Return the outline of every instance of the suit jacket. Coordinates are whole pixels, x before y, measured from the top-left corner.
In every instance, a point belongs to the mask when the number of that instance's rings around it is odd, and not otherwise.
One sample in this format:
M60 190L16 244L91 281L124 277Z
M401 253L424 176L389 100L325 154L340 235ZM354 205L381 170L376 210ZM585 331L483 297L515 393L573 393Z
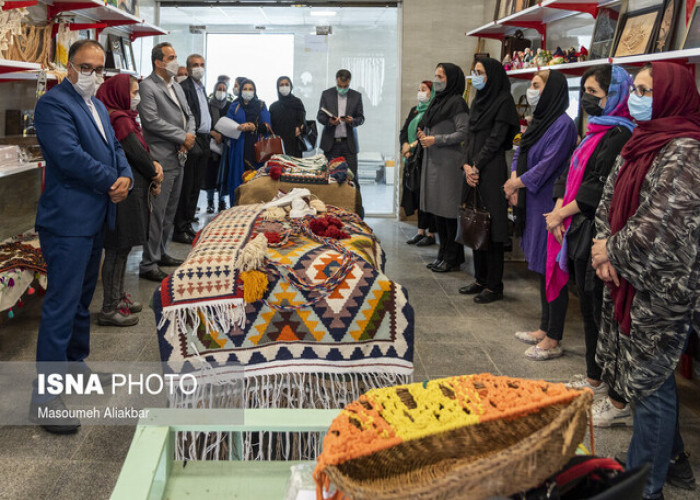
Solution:
M38 230L46 230L58 236L92 236L101 231L106 220L112 228L116 218L116 205L109 199L109 190L118 177L129 177L133 181L132 172L112 127L107 109L98 99L91 98L103 125L106 139L101 134L90 110L82 97L77 93L67 78L40 98L35 109L35 124L37 136L46 164L45 173L45 188L40 198L35 225Z
M338 96L337 89L333 87L322 92L317 119L324 127L322 134L320 147L324 152L328 152L332 149L334 142L336 126L329 125L330 117L320 109L325 108L335 116L338 114ZM364 120L362 98L362 94L350 88L347 95L347 103L345 116L353 116L353 125L346 124L348 134L347 137L348 145L351 152L356 153L360 151L355 128L363 124Z
M199 130L201 122L201 115L202 111L200 105L195 84L191 77L186 78L180 85L184 92L187 101L195 121L195 130ZM209 112L208 105L204 112ZM216 124L212 123L212 127Z
M138 108L144 137L151 150L152 157L161 163L164 170L171 170L181 168L178 161L177 152L185 140L187 133L196 134L195 121L182 88L178 83L173 85L180 107L174 102L163 79L153 73L141 82L139 89L141 100ZM183 115L187 124L183 127Z

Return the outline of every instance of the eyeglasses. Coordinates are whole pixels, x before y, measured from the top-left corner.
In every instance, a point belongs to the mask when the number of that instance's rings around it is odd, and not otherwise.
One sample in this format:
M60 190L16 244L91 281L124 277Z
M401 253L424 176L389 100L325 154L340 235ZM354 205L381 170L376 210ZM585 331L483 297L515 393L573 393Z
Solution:
M635 93L638 97L642 97L646 95L644 94L652 94L653 90L654 89L649 89L641 88L631 85L629 88L629 93L631 94Z
M477 70L472 70L471 73L472 76L483 76L486 74L482 72Z
M103 76L105 70L105 66L101 66L94 68L88 64L81 64L77 67L71 60L71 64L75 70L85 76L90 76L94 73L95 75L99 77Z

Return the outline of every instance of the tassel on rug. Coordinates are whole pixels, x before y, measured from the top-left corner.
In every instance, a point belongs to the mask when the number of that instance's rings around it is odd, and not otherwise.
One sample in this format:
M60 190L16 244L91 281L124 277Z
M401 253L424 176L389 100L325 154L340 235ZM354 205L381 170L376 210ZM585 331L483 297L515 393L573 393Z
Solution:
M251 270L249 271L244 271L240 273L240 277L243 283L244 297L245 303L253 303L262 299L268 288L268 277L263 273L256 270Z

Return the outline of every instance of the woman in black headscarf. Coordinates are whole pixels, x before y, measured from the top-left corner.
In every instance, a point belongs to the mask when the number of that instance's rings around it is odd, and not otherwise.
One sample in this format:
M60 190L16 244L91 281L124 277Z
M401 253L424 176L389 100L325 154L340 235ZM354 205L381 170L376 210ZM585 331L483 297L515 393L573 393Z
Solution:
M485 58L477 61L472 77L472 83L477 90L476 96L471 108L467 146L467 157L464 169L467 179L464 200L469 196L476 196L474 188L478 189L479 194L491 216L491 243L488 251L474 250L475 281L459 290L463 294L477 294L474 298L475 303L489 303L503 298L504 243L508 240L507 215L507 202L504 198L502 188L507 179L507 166L504 152L511 149L513 140L519 128L519 119L511 93L509 79L501 63L495 59Z
M527 92L528 103L534 108L533 120L528 127L514 156L511 177L504 185L505 195L516 209L516 227L522 231L521 245L530 269L540 275L541 320L538 331L516 332L516 338L526 343L535 344L525 352L526 357L536 361L551 359L562 355L561 341L568 302L567 287L562 288L560 295L548 301L546 293L547 230L544 215L551 212L554 206L554 183L568 164L577 139L577 131L574 122L566 113L569 106L569 91L566 77L557 71L547 70L536 73Z
M278 100L270 106L271 125L274 133L282 138L286 154L295 157L302 157L302 150L300 146L298 138L302 133L305 121L305 109L301 100L292 94L293 85L290 78L286 76L281 76L277 81Z
M435 96L418 126L417 136L424 150L422 169L420 210L434 215L440 242L438 257L427 266L434 272L449 272L457 269L464 261L463 247L455 242L457 223L458 209L462 196L464 153L464 143L466 139L469 119L469 109L463 97L465 86L465 76L460 67L450 63L441 63L436 67L433 85Z
M206 172L204 178L203 188L207 194L207 213L214 214L214 195L219 187L219 198L218 211L226 210L226 203L220 189L221 188L220 177L221 155L212 151L207 164ZM221 144L223 140L223 135L214 129L220 118L225 117L231 104L228 98L229 83L225 79L220 77L215 86L213 95L209 98L209 108L212 121L212 129L210 133L213 139L217 144Z

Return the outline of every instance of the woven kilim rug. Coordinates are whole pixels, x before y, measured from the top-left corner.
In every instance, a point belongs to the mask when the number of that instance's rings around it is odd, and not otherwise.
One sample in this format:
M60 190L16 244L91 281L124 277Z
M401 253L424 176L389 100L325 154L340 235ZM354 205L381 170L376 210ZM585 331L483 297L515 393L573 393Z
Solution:
M12 270L30 270L46 274L46 265L41 252L38 235L35 234L16 236L10 240L0 244L0 273Z
M269 222L261 215L251 222L260 208L234 207L212 221L202 234L185 262L153 297L162 361L174 364L203 358L214 368L242 364L248 392L247 401L255 400L261 406L339 407L357 398L363 390L406 382L412 379L413 335L414 315L405 289L383 274L384 254L370 228L353 213L329 206L329 213L340 219L350 239L328 241L303 231L304 221ZM243 305L243 281L234 279L237 273L230 262L208 262L199 246L210 246L213 237L228 241L232 230L250 240L257 234L276 233L283 236L283 241L267 249L267 277L270 282L262 300ZM213 266L219 266L221 276L226 269L226 286L220 290L212 287ZM267 395L253 394L258 386L268 386ZM222 320L221 315L229 315L232 309L236 321ZM173 326L173 310L178 311L177 322ZM317 384L317 389L310 395L309 386ZM245 241L235 240L239 250ZM217 301L226 304L225 308L216 307Z

